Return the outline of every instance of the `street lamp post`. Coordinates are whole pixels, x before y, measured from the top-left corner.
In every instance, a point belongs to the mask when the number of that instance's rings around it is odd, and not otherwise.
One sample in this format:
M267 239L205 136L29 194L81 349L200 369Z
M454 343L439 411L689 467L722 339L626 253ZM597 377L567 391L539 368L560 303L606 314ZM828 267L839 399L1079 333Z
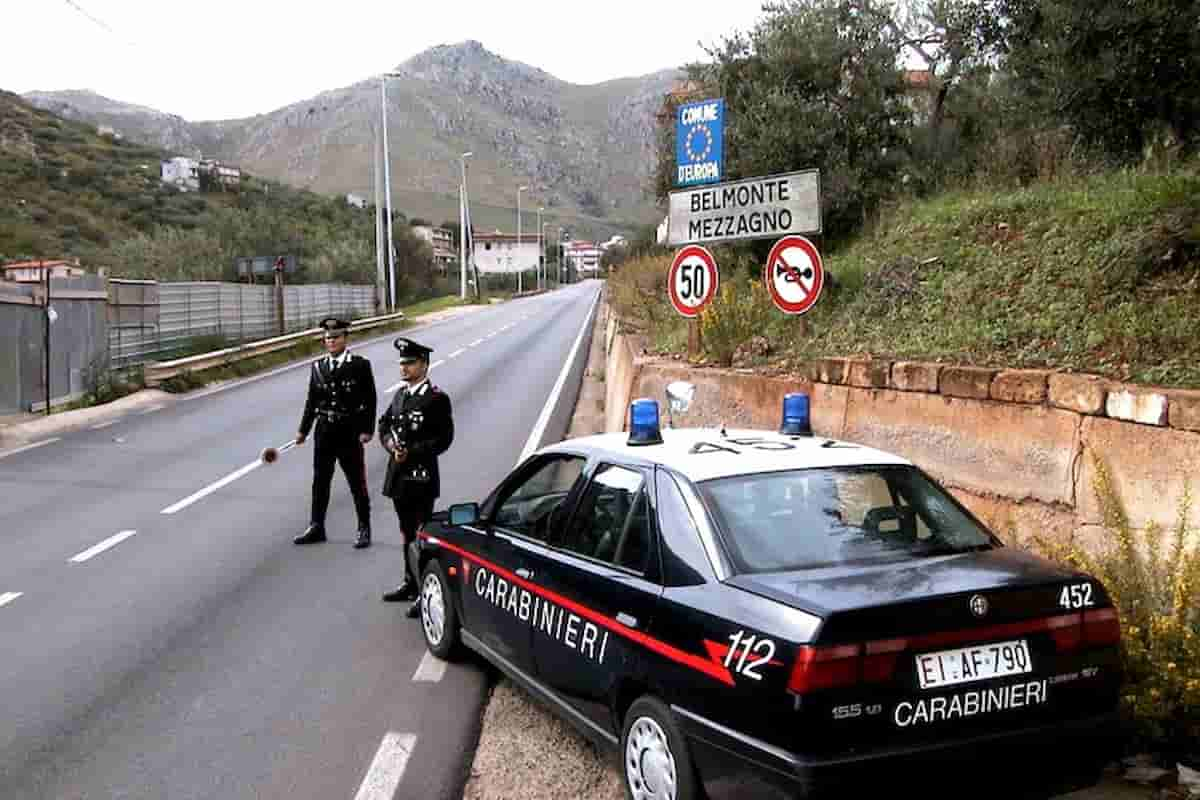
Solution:
M519 186L517 196L518 205L517 214L517 245L516 250L517 254L518 276L518 294L522 293L521 241L521 193L527 189L527 186Z
M465 152L460 157L461 173L460 200L460 297L465 300L467 295L467 254L466 243L469 220L467 193L466 168L466 159L474 154L471 152Z
M544 211L544 207L539 207L538 212L538 257L536 274L539 289L545 288L542 284L542 252L542 214Z
M381 77L380 83L381 89L381 111L383 135L383 151L386 213L385 215L387 238L389 274L389 310L394 312L396 308L394 250L392 231L392 205L390 189L390 161L388 143L386 107L387 103L386 94L386 82L388 78L395 77L397 73L384 73Z

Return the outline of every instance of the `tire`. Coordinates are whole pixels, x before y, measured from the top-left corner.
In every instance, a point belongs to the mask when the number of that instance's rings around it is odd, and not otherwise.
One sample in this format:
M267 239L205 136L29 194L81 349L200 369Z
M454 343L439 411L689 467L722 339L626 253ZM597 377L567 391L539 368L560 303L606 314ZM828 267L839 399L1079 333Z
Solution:
M698 800L702 797L687 742L668 707L659 698L644 695L632 704L625 715L620 743L621 776L627 800Z
M433 558L426 566L418 590L418 601L420 605L420 619L422 631L428 650L438 658L447 661L456 660L460 653L460 626L455 605L444 570L439 561Z

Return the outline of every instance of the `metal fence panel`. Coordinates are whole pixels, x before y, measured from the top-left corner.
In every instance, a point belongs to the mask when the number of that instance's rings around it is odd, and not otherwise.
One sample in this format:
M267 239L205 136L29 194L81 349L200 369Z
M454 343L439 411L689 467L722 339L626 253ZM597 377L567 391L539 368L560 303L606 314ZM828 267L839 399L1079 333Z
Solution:
M268 338L279 333L276 303L277 290L274 286L208 282L174 282L157 284L158 325L114 325L110 330L110 348L115 365L126 366L152 360L166 360L195 346L198 336L215 336L232 343ZM335 315L354 319L375 315L375 288L371 286L318 284L284 286L284 313L285 333L314 327L324 316ZM109 318L122 319L122 312L118 311Z

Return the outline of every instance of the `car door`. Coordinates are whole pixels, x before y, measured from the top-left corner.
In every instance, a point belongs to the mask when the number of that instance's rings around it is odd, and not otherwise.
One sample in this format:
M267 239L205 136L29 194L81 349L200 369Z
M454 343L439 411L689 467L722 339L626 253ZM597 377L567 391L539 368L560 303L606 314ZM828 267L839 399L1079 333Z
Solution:
M648 471L600 461L581 492L570 520L550 542L552 547L529 558L549 602L541 606L532 632L532 649L538 680L602 729L613 729L607 701L618 678L638 669L643 660L629 632L639 633L648 628L661 592L659 554Z
M523 672L531 675L530 628L538 597L527 555L530 549L544 549L550 525L569 511L569 500L586 464L585 457L569 454L550 454L533 459L507 480L484 506L480 525L473 530L479 537L468 550L477 557L464 563L465 583L463 594L464 627L497 656Z

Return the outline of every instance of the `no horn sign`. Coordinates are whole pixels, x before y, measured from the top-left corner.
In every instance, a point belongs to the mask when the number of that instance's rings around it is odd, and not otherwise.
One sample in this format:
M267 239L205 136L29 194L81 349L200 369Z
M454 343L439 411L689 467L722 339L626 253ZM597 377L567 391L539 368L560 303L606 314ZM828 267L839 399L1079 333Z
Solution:
M824 282L823 264L817 248L804 236L785 236L772 247L765 266L764 285L768 287L773 303L784 313L798 315L809 311L819 298Z
M698 245L689 245L682 248L676 253L669 270L667 284L669 298L676 311L684 317L693 318L697 316L716 294L719 281L719 275L716 261L707 249Z

